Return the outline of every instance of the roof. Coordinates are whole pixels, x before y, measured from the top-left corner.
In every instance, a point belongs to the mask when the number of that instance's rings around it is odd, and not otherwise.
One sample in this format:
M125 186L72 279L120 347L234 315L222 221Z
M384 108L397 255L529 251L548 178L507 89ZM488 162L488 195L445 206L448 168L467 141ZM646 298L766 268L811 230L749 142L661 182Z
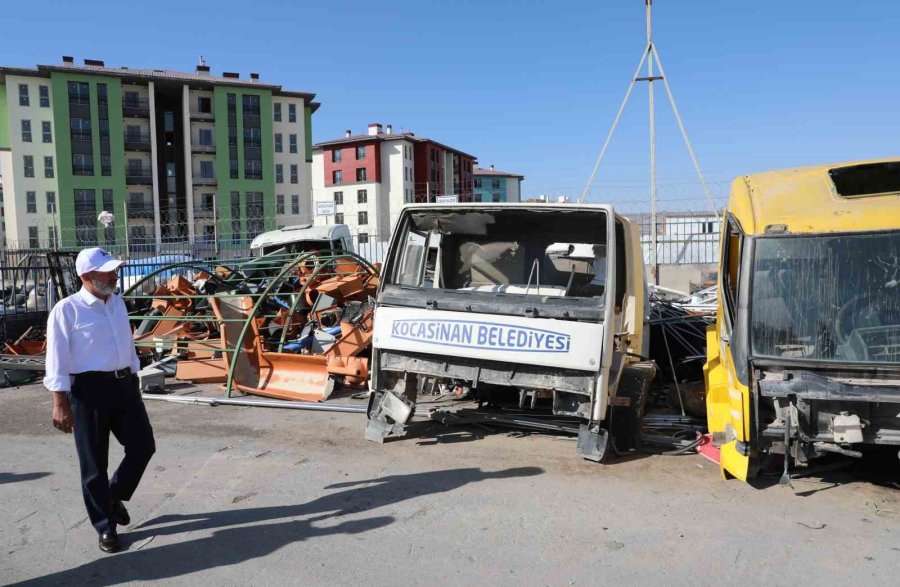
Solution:
M313 150L320 150L327 147L360 143L365 142L384 142L398 140L406 140L415 143L432 143L448 151L452 151L470 158L477 160L477 157L429 138L417 136L410 132L400 133L382 133L356 135L320 142L313 145Z
M473 175L478 176L486 176L509 177L524 179L524 175L492 169L485 169L477 167L473 171Z
M0 67L0 75L26 75L48 77L52 72L71 73L90 75L99 75L122 78L135 78L145 80L154 80L211 85L221 85L265 89L271 90L274 94L302 98L308 102L315 97L314 93L283 90L281 85L269 84L247 79L224 77L197 73L158 69L149 69L122 67L117 68L101 66L81 66L73 64L64 65L39 65L35 68L7 67Z
M839 196L829 174L832 169L875 163L900 162L900 158L886 158L795 168L749 175L735 179L732 185L728 208L747 234L762 234L769 225L786 225L789 233L855 232L877 230L900 229L900 192L869 196L846 197Z
M323 225L316 225L306 224L289 226L276 230L266 232L255 237L251 243L251 248L254 248L298 241L326 241L333 240L349 234L349 228L345 224Z
M476 210L515 209L517 210L530 209L541 211L555 210L568 211L596 211L601 210L609 212L613 211L612 206L607 204L589 204L541 202L500 202L498 203L449 203L445 204L427 203L417 203L404 205L402 210L419 211L433 211L445 209L451 211L459 209Z

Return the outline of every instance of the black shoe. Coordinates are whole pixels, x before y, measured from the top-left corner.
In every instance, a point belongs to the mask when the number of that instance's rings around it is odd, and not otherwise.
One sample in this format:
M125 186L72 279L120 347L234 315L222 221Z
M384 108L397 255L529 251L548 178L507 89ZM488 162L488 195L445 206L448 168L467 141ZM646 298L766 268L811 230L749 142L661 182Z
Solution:
M117 525L126 526L130 524L130 517L128 512L124 505L121 501L113 501L111 505L111 513L113 518Z
M117 552L120 548L119 538L115 530L108 530L108 531L101 533L99 537L99 547L103 552L112 553Z

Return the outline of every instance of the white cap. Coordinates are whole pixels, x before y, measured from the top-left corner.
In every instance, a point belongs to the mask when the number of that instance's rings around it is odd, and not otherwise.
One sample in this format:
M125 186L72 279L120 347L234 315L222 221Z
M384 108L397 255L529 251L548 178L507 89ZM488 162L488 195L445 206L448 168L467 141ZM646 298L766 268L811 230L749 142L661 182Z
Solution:
M75 264L76 271L79 276L92 271L107 272L115 271L126 262L115 258L104 249L97 247L82 250L77 256Z

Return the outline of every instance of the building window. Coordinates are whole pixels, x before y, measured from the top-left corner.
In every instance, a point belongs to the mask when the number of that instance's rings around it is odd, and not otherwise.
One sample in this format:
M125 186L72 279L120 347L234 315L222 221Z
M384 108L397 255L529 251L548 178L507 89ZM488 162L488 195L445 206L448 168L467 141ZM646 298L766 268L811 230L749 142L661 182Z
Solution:
M496 179L492 180L492 189L500 189L500 181L499 179Z
M84 105L89 104L89 84L85 82L78 82L70 81L68 84L69 100L70 104L82 104ZM135 99L138 94L134 91Z
M335 224L343 224L344 222L344 214L342 213L336 213L335 216Z
M56 214L56 195L54 191L46 191L46 210L48 214Z
M335 170L333 171L332 172L332 183L335 184L341 184L343 180L342 177L342 171L340 170Z
M37 213L36 191L26 191L26 213Z
M73 175L80 176L86 176L93 175L93 159L92 155L80 154L73 154Z
M214 163L211 161L205 160L200 162L200 177L206 179L210 179L214 177Z
M367 244L369 241L369 237L368 233L359 233L358 236L358 243L361 244Z
M241 239L241 218L240 193L234 190L231 194L231 202L230 204L231 214L232 243L239 243Z
M138 108L140 105L140 94L136 91L125 91L123 97L123 106L127 108ZM70 94L71 97L71 91Z
M22 106L27 107L30 105L29 96L29 90L27 84L19 84L19 105Z
M23 119L21 120L21 124L22 142L32 142L31 121Z
M332 162L334 163L338 163L342 161L342 151L339 149L335 149L331 151L332 158Z
M39 244L38 227L34 226L28 226L29 243L29 247L33 249L39 248Z
M97 85L98 101L98 105L104 106L108 105L107 84L102 83Z
M355 151L357 160L364 160L366 157L366 150L365 146L358 146Z
M39 97L40 107L50 108L49 86L43 85L39 85Z
M44 173L46 178L54 178L54 165L52 156L45 156L44 159L45 169Z
M250 159L245 161L245 179L258 180L263 180L262 165L262 161L257 159Z
M202 193L201 196L201 210L205 212L213 212L215 208L215 194L211 193Z
M283 170L283 164L276 164L275 169L275 181L279 184L284 183Z
M358 190L357 193L358 199L358 203L367 203L367 190L363 189L364 190Z
M246 198L247 238L251 239L263 232L265 225L263 197L263 192L246 192Z
M341 191L338 191L334 192L334 201L336 205L342 205L343 203L343 192Z
M368 214L366 211L362 211L358 213L358 224L361 225L367 225L368 221Z
M480 179L475 179L474 182L474 187L477 188L481 188L482 186L482 180Z
M295 215L299 215L300 212L299 195L291 195L291 214Z
M275 133L275 153L283 153L283 138L281 133Z
M201 128L198 132L198 141L199 145L204 146L213 146L213 133L212 129L205 128Z
M24 169L24 176L32 178L34 177L34 165L33 156L29 155L23 155Z
M496 203L496 202L500 202L502 201L502 197L500 193L493 193L492 196L492 201Z
M89 142L92 140L91 127L91 122L89 118L76 118L78 117L70 119L71 136L73 141Z
M57 248L59 244L58 239L57 230L55 226L50 226L48 229L48 243L49 247L53 249Z
M297 118L296 104L288 104L288 119L290 123L296 122Z
M203 96L199 96L198 99L198 112L208 114L212 112L211 107L211 98Z
M297 153L298 151L297 134L289 134L289 147L290 153Z
M282 122L282 104L279 102L273 102L274 118L274 122Z
M51 123L48 121L42 121L42 137L43 143L52 143L52 132Z
M290 164L290 183L294 184L298 184L298 164Z
M356 180L359 181L366 181L367 177L367 172L366 168L357 168L356 173Z
M230 169L230 179L238 179L239 174L238 159L230 159L229 163Z
M276 214L285 214L285 198L283 194L276 194Z

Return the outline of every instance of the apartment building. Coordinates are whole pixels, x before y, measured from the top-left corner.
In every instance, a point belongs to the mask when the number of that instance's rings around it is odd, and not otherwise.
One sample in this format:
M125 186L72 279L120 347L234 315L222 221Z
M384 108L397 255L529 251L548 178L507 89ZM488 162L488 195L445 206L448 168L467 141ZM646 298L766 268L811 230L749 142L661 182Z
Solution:
M393 133L392 125L369 124L367 134L353 135L349 129L343 138L317 143L313 148L312 181L314 202L334 202L335 215L315 216L315 224L342 223L350 226L351 232L358 233L363 244L372 236L386 241L402 206L407 203L449 201L474 202L473 173L477 160L475 156L410 132Z
M496 170L494 164L487 169L475 168L473 173L474 183L474 200L478 202L521 202L521 183L524 179L523 175Z
M39 65L33 68L0 67L0 175L4 177L3 203L6 237L11 246L45 246L126 245L161 249L166 243L244 241L269 228L312 221L311 164L312 160L311 117L319 105L311 93L290 91L262 81L255 72L245 79L233 71L214 76L203 61L191 72L106 66L103 61L85 59L82 66L66 55L60 65ZM115 219L109 227L97 222L101 211L111 212Z

